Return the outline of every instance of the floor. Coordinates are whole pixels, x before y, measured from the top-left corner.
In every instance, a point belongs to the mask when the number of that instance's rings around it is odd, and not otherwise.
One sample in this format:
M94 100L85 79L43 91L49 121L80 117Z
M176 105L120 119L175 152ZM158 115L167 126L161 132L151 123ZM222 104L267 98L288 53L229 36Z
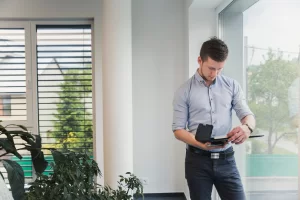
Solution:
M185 200L185 198L179 197L145 197L144 200Z
M251 193L247 193L247 200L270 200L268 199L277 200L298 200L298 192L296 191L292 191L288 192L283 192L285 193L277 192L272 192ZM146 193L144 200L186 200L184 196L180 197L182 195L178 195L171 197L162 197L150 195L149 194L147 195ZM140 198L136 200L141 200L141 198Z
M163 195L153 194L155 195L151 194L145 194L144 200L186 200L186 199L183 194L168 195L164 194ZM141 198L137 198L139 199L135 199L138 200L142 200Z

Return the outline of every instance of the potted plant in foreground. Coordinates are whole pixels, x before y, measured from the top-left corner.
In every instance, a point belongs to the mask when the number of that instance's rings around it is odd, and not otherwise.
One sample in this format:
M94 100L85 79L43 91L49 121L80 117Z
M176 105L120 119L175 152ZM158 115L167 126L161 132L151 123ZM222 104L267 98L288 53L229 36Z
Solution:
M97 163L86 154L82 153L69 152L63 153L52 149L52 154L55 162L50 164L54 172L49 176L38 174L37 178L29 189L29 191L26 195L26 200L67 200L71 199L90 200L128 200L139 196L143 197L143 187L139 179L131 173L126 173L126 176L120 176L119 185L117 189L113 189L108 186L102 186L97 184L95 180L96 176L101 176L101 173Z
M37 173L41 173L48 167L48 162L45 160L43 152L41 150L41 139L39 135L33 135L28 131L26 127L19 125L11 124L4 127L0 123L0 148L1 152L3 152L0 156L0 161L3 165L7 172L7 176L10 186L12 194L14 200L20 200L24 199L25 195L24 182L24 172L21 166L15 161L6 158L9 155L13 155L22 160L22 155L18 152L24 150L30 151L33 165L34 169ZM16 146L15 141L18 141L20 148L17 149ZM5 178L1 172L0 173L3 179ZM1 188L3 192L4 190L8 188ZM13 127L16 130L12 130Z
M38 135L34 135L29 132L25 126L12 124L4 127L0 124L0 148L3 152L0 156L0 162L2 162L7 172L12 194L14 200L67 200L71 199L76 200L127 200L141 196L143 199L143 185L137 177L129 172L124 176L120 176L117 189L113 189L109 186L103 186L96 183L97 176L102 176L97 163L85 153L77 153L69 151L63 153L54 149L45 148L51 151L54 161L50 165L53 171L49 176L42 175L49 163L45 160L41 145L41 137ZM8 159L3 159L8 155L12 154L22 160L22 155L17 151L25 150L30 151L34 169L37 174L37 178L32 182L28 192L25 192L24 185L24 172L21 166L15 161ZM25 142L20 144L21 148L16 148L16 140ZM4 194L2 187L1 194ZM16 128L14 131L10 128Z

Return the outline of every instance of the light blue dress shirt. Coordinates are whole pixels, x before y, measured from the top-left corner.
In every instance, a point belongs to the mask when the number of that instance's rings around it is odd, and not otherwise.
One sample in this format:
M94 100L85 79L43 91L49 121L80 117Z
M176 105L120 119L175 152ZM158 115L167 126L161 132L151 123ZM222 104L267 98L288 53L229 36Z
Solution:
M238 118L241 119L248 115L253 115L247 104L241 88L237 81L222 75L218 75L214 82L210 86L206 86L204 80L196 70L196 73L177 90L174 96L173 105L173 119L172 130L174 131L180 129L187 129L195 135L197 128L200 123L213 125L212 137L228 135L232 128L232 110L234 109ZM230 142L225 148L221 149L211 150L214 152L225 150L231 146Z

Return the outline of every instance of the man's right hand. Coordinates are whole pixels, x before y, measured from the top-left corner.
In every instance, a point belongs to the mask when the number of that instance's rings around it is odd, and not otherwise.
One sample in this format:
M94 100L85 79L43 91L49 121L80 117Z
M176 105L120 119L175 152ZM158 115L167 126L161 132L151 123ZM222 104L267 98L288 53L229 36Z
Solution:
M219 146L211 146L211 143L210 142L204 143L199 142L199 145L198 146L202 149L209 151L211 150L225 148L225 146L229 143L227 142L223 144L225 145Z
M226 143L221 146L210 146L210 144L209 142L205 143L202 143L198 141L195 139L195 135L183 129L179 129L181 130L176 130L174 133L175 137L179 140L183 141L183 142L192 146L200 148L208 151L210 150L223 148L228 144Z

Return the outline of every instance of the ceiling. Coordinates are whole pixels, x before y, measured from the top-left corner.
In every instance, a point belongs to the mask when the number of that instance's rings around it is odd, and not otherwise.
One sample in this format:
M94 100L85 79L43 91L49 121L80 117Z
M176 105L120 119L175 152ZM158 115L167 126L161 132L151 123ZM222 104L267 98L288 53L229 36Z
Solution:
M192 5L195 9L195 7L198 8L213 9L214 9L219 5L220 5L222 1L225 1L223 0L193 0Z

